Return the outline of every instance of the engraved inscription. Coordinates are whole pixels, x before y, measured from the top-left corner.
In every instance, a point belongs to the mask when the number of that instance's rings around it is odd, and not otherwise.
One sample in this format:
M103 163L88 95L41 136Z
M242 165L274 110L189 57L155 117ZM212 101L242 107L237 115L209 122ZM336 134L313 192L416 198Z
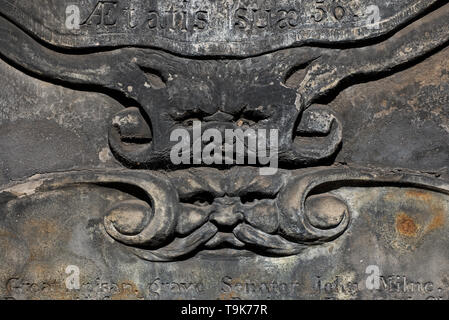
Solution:
M163 12L154 11L150 11L148 15L148 28L151 30L159 30L164 29L183 32L190 31L194 31L201 30L205 29L208 25L209 13L203 10L197 11L192 14L187 11L183 10L176 10L171 7L170 10Z
M94 28L97 32L99 26L107 28L113 26L123 30L127 29L144 28L146 24L148 29L154 31L169 31L173 33L184 32L199 32L207 28L215 28L218 32L223 25L227 30L242 31L250 31L264 35L266 31L277 32L287 31L291 29L299 29L311 23L348 23L353 24L358 21L359 16L350 1L340 4L336 4L332 1L326 0L317 0L314 4L298 1L284 5L282 2L273 4L269 1L261 2L249 2L245 5L240 5L240 1L235 1L234 5L224 6L205 4L193 6L190 2L172 3L155 7L139 7L138 9L129 7L121 7L122 3L117 1L98 1L92 10L88 13L81 26L88 29Z
M449 266L446 260L449 224L448 114L449 54L449 1L429 0L50 0L44 1L0 0L0 83L4 89L0 96L0 176L0 299L418 299L449 299ZM269 164L274 173L268 176L261 173ZM277 161L259 161L268 155ZM181 141L171 138L178 131Z
M67 47L138 46L146 47L150 46L185 54L199 55L207 53L213 55L251 55L316 41L330 43L354 41L372 38L390 33L414 17L423 12L438 0L406 0L399 2L376 0L244 0L210 1L190 0L186 1L168 0L142 1L134 0L58 1L57 7L61 12L49 17L32 17L30 11L39 9L37 4L30 4L31 9L16 0L4 0L7 4L0 11L11 20L19 23L36 36L54 45ZM78 10L80 24L74 23L78 21Z

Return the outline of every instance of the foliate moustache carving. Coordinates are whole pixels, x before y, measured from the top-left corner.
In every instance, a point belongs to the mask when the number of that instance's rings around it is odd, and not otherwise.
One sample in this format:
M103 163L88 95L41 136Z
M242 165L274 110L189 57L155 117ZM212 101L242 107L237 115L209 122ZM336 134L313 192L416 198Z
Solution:
M449 185L442 180L416 173L398 173L375 171L368 169L330 168L325 167L291 172L283 170L273 177L261 177L255 168L236 167L226 172L209 168L190 169L171 173L163 173L135 170L121 170L74 172L39 176L3 189L0 193L2 198L7 197L9 201L64 188L84 185L109 186L113 188L118 184L139 189L134 199L120 201L105 209L104 226L107 233L139 257L151 261L171 261L189 257L203 250L228 249L252 251L259 254L273 256L287 256L297 254L309 247L333 240L344 232L350 222L350 208L332 192L337 188L348 186L361 186L378 183L385 186L414 187L449 194ZM327 190L323 194L318 190Z
M384 74L422 58L447 45L449 38L449 5L445 4L405 26L393 19L390 27L369 35L385 35L368 43L340 47L306 46L248 57L244 48L234 57L217 59L207 55L201 59L181 57L170 53L141 48L122 48L101 52L75 54L49 47L34 39L17 24L40 36L39 27L27 28L26 20L17 20L17 11L0 17L0 52L7 60L39 77L60 83L75 84L105 93L122 94L125 108L111 119L108 135L111 149L118 160L131 169L165 169L170 166L170 150L174 146L168 133L178 127L192 132L192 122L200 121L204 129L279 129L278 157L281 167L300 168L332 161L342 141L343 126L337 115L325 104L325 98L344 87L361 81L360 76ZM283 170L278 176L267 178L255 177L254 168L235 167L229 171L220 171L210 168L170 173L134 171L66 174L64 183L58 182L59 175L44 180L48 188L56 188L69 182L94 184L118 182L137 186L143 191L144 197L117 203L105 210L104 228L112 238L131 248L139 256L150 261L171 261L190 255L199 250L226 247L251 250L262 254L282 256L296 254L308 246L332 240L343 233L350 221L350 207L331 193L313 194L316 187L330 183L356 183L368 181L396 185L408 185L448 193L448 187L444 182L415 174L392 175L368 170L342 169L311 169L299 172ZM411 17L425 7L422 1L410 1ZM232 179L255 182L244 188L233 189ZM87 47L90 39L88 33L78 39ZM98 14L103 20L105 0ZM155 24L160 27L160 10ZM3 191L14 193L14 187Z

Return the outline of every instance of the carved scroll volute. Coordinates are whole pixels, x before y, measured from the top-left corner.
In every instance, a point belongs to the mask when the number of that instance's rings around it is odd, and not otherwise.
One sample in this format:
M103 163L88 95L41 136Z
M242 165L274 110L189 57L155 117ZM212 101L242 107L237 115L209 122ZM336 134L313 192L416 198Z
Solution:
M350 214L348 206L340 199L330 193L316 194L310 195L318 185L334 181L343 180L348 177L347 172L336 170L325 170L292 179L283 189L280 193L278 201L280 216L280 234L288 240L298 243L308 243L315 242L319 243L331 240L344 232L348 226L350 221Z
M104 225L106 230L109 235L118 241L128 245L139 246L144 246L150 248L156 248L169 242L173 237L177 219L176 214L178 211L178 200L176 191L166 182L153 176L152 179L145 181L142 186L149 200L131 200L120 202L109 208L104 219Z
M278 199L280 231L279 233L288 240L298 243L320 243L334 239L343 233L350 224L350 214L349 207L338 197L330 193L320 193L320 189L325 191L356 184L371 183L377 183L386 186L405 186L425 189L448 194L449 187L447 183L442 180L420 174L385 172L380 170L374 171L367 169L362 170L343 168L336 168L332 169L317 169L313 172L293 178L281 191Z

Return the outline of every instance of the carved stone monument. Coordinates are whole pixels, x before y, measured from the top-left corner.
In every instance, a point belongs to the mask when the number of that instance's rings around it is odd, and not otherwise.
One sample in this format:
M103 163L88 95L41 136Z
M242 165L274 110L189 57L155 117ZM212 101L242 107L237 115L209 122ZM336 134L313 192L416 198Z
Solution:
M449 1L427 0L49 0L0 0L0 297L6 299L449 299Z

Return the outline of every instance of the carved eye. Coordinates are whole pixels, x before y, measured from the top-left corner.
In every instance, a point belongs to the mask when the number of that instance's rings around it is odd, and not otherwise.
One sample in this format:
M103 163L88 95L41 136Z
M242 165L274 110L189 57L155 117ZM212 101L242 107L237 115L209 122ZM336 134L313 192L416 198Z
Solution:
M273 194L261 192L249 192L245 194L241 196L240 195L241 203L244 204L253 204L258 202L259 201L263 200L274 199L276 198L276 194Z
M182 123L185 127L189 127L192 126L194 121L203 121L205 117L209 116L211 116L199 108L197 107L190 110L183 111L179 111L175 109L169 111L169 114L171 118L175 121L179 123Z
M215 199L215 197L212 193L208 192L199 192L197 193L192 195L188 197L183 198L179 201L186 203L201 207L211 206Z
M247 109L247 107L244 108L240 113L241 114L236 115L234 120L235 120L236 125L240 127L243 126L250 126L263 121L264 120L269 119L272 114L273 114L273 109L269 106L260 106L254 109Z
M201 199L197 200L193 203L193 204L197 206L201 206L202 207L210 205L210 203L205 200Z

